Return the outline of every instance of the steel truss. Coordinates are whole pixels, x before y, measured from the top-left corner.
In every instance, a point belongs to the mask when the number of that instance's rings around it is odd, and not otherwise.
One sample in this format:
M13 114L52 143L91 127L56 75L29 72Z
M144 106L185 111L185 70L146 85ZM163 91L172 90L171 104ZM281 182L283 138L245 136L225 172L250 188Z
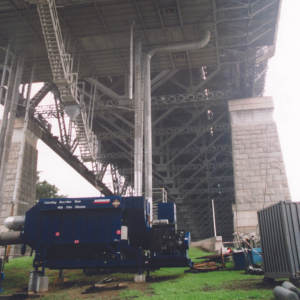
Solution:
M265 74L267 70L267 61L273 54L273 48L275 41L275 33L280 0L210 0L211 8L207 16L211 21L203 24L211 31L213 38L210 44L212 55L216 57L215 62L205 66L192 66L191 61L191 53L187 52L181 55L187 60L189 69L176 69L176 55L168 54L166 58L172 66L174 70L160 70L157 61L153 60L158 72L152 75L153 173L154 188L164 188L168 194L168 200L177 203L179 227L191 230L194 239L211 237L213 232L211 200L214 199L217 225L217 234L223 236L224 240L232 238L233 220L231 205L234 201L233 174L230 128L228 117L227 100L232 99L260 96L263 92ZM86 89L79 88L82 108L88 107L89 99L93 99L93 117L90 125L100 141L98 158L102 162L95 170L97 177L101 181L109 165L113 181L113 192L124 194L133 184L133 152L134 106L127 96L127 70L119 49L114 49L126 75L116 75L112 84L104 85L104 78L85 78ZM71 138L66 134L61 103L57 106L37 108L34 116L47 126L46 119L52 117L60 119L60 142L71 151L76 147L76 139L71 142ZM161 28L169 45L166 23L160 15L159 6L156 5ZM96 4L96 11L114 45L114 34L108 29ZM182 16L178 7L178 21L184 26ZM140 14L139 14L145 33L147 29ZM89 61L91 71L97 75ZM138 12L140 7L135 3ZM79 70L84 76L85 71ZM39 98L34 102L39 104Z
M224 203L216 206L216 214L220 213L219 207L230 207L234 200L233 173L232 168L230 127L228 117L227 101L223 99L221 105L215 105L217 98L213 101L205 100L198 102L194 101L192 107L178 107L172 104L178 100L170 94L168 99L174 99L173 103L169 103L169 107L153 111L153 180L154 188L164 188L168 195L168 201L173 201L178 204L179 223L182 228L190 228L194 237L203 238L207 237L211 234L210 203L211 199L215 199L216 203ZM104 114L95 113L93 126L101 141L98 158L102 163L98 170L98 179L102 179L107 169L112 177L113 187L113 194L125 194L128 187L133 186L133 111L124 111ZM218 233L231 238L233 227L231 210L223 208L227 215L221 217L230 225L220 226ZM60 106L42 111L37 110L36 115L42 115L48 118L60 118ZM199 205L204 208L203 218L199 219ZM62 142L68 140L67 135L60 138ZM217 91L213 95L218 94L222 99L222 94Z
M213 101L206 101L205 105L198 106L196 102L192 107L176 108L171 103L169 108L154 111L153 116L153 180L154 188L164 188L167 192L169 201L173 201L178 204L179 223L182 228L190 228L194 237L201 238L209 237L213 229L209 213L210 209L209 204L212 198L218 203L216 213L222 214L220 207L230 207L234 200L233 170L232 161L230 127L228 117L227 101L223 100L222 105L216 107ZM132 155L133 141L132 132L133 128L132 117L133 112L123 111L122 113L106 114L97 114L97 131L100 136L103 150L100 157L109 161L118 169L119 175L126 176L127 182L133 183L133 159ZM218 233L230 239L233 229L232 212L228 208L222 217L229 224L224 227L220 226ZM193 210L200 205L205 207L202 219L199 219L199 214L194 214L185 210L186 206Z

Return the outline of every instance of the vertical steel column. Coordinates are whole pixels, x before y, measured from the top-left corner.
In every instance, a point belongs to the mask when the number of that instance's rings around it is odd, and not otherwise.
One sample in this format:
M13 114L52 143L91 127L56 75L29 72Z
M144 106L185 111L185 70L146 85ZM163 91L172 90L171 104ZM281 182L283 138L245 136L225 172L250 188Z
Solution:
M19 97L19 84L20 86L23 71L25 56L24 52L19 54L19 55L14 85L12 96L12 99L10 107L10 113L6 135L4 144L3 153L0 170L0 209L2 207L4 192L6 177L7 169L9 158L10 148L11 144L15 118L16 115L17 105Z
M151 73L150 66L151 56L146 53L145 64L145 100L144 119L145 125L144 123L145 145L144 149L145 155L145 196L150 206L150 223L152 222L153 214L152 210L153 208L153 200L152 189L153 185L152 178L152 135L151 104Z
M143 121L142 98L142 88L141 84L142 78L142 68L141 63L142 65L141 52L141 39L137 37L135 44L135 91L134 95L135 105L135 127L134 150L134 188L135 196L142 196L142 190L143 168Z
M19 189L20 183L21 173L21 169L23 164L24 158L25 148L26 134L28 126L29 119L30 105L30 96L35 70L35 64L32 69L32 71L30 81L28 88L27 95L26 111L24 120L24 124L23 128L22 137L20 148L18 163L14 189L13 196L13 206L17 200L17 194Z
M129 75L129 99L132 100L133 98L133 25L135 24L134 20L130 25L130 58Z
M3 90L5 82L7 68L10 50L11 43L9 42L7 47L5 59L2 75L0 87L0 101L2 101Z
M8 82L7 92L5 98L5 102L3 116L1 124L0 133L0 166L2 162L4 143L6 134L8 119L12 96L14 88L15 77L16 71L16 65L12 64Z

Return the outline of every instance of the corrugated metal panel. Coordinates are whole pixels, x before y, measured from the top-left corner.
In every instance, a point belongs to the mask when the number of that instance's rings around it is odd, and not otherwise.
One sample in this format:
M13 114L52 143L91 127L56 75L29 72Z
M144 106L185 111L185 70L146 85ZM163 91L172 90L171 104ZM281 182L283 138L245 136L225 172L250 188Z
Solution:
M298 278L300 274L300 231L299 227L300 223L300 202L288 203L282 201L258 212L258 217L260 230L263 261L265 274L266 278Z

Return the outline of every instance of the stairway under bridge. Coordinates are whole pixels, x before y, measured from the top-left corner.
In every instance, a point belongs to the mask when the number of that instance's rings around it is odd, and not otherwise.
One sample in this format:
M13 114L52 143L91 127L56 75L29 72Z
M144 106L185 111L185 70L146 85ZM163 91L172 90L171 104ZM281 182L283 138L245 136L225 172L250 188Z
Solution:
M4 0L0 2L0 46L6 50L10 43L14 54L24 50L26 54L23 82L29 82L31 66L36 63L35 80L47 83L32 101L33 117L43 132L42 139L104 194L126 194L134 184L134 146L136 85L129 80L132 75L130 64L130 39L133 31L133 40L140 39L145 60L151 49L190 43L201 40L206 31L210 30L210 40L206 46L197 50L171 50L157 53L151 61L152 150L153 154L153 189L165 188L169 200L177 203L179 226L192 232L193 240L213 236L212 199L215 207L217 233L227 240L231 240L234 229L232 205L235 201L231 129L228 110L228 100L263 96L268 59L274 55L280 0L269 1L259 0L225 0L177 1L173 0L131 1L32 0L28 1ZM42 98L50 89L54 92L55 105L47 107L40 105ZM55 139L47 122L47 118L56 118L59 123L59 137ZM101 180L108 171L113 178L114 185L109 190ZM75 158L74 151L81 147L81 158ZM4 60L5 50L0 55L0 62ZM130 95L131 85L134 85L132 100ZM72 122L65 121L69 113Z

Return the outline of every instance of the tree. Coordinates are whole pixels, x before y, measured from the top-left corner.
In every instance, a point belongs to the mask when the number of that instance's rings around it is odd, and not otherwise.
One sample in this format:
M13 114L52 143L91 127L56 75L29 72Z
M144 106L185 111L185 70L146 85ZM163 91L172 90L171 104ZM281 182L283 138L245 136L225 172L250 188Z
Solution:
M39 171L37 175L36 188L36 199L49 198L65 198L68 196L64 195L59 195L58 193L59 189L56 186L49 183L46 180L40 181Z

